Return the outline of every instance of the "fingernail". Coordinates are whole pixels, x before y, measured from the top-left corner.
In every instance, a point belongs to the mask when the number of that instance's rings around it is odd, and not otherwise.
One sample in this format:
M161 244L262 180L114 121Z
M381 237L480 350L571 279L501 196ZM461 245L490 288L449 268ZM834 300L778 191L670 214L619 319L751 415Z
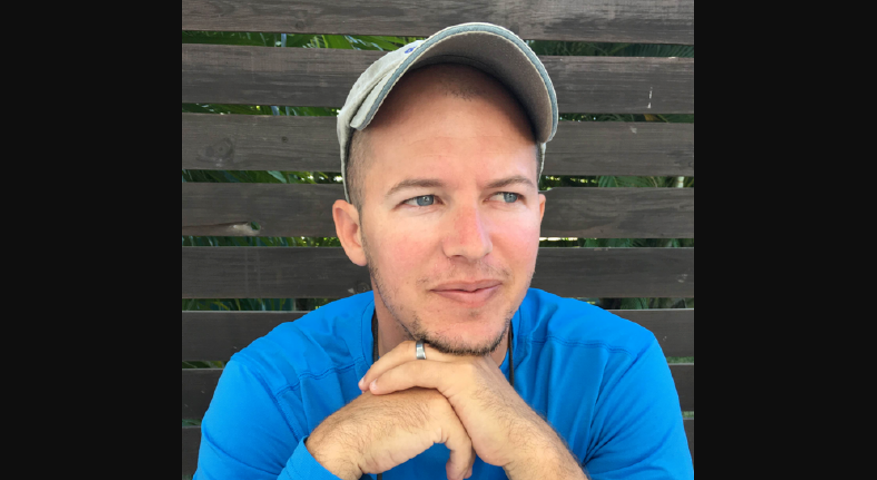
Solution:
M377 381L375 380L370 384L369 389L372 390L372 391L376 389L377 385Z
M360 389L361 390L365 390L365 377L363 377L360 381L358 385Z

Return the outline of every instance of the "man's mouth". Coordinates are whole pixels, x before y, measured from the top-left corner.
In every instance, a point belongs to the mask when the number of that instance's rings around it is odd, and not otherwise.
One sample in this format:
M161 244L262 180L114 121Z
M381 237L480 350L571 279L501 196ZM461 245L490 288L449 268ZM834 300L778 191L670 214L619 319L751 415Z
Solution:
M485 305L488 301L492 299L503 283L495 280L485 280L476 282L451 283L442 285L431 291L444 298L463 305L470 308L477 308Z

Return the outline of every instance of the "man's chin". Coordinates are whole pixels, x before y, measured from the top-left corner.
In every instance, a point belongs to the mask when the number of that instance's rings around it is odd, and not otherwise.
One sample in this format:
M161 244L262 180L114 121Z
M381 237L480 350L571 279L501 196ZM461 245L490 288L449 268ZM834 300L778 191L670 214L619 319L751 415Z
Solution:
M510 323L508 322L500 334L486 337L484 335L476 336L480 338L447 338L442 335L425 334L416 339L427 343L433 348L445 354L456 356L486 356L492 354L500 347L508 332Z
M444 354L462 357L473 356L477 356L481 357L493 354L498 348L501 342L495 345L483 346L452 345L439 341L426 341L430 346L432 348Z

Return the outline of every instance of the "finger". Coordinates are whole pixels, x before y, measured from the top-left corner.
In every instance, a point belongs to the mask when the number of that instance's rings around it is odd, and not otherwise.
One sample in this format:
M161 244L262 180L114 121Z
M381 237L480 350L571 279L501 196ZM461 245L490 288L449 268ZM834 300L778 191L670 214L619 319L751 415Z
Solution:
M366 374L360 381L359 386L362 391L368 390L370 385L374 380L385 372L406 362L405 357L410 354L410 359L417 360L416 355L416 342L408 341L402 343L394 349L380 358L377 362L375 362Z
M379 359L371 368L360 382L358 387L363 391L368 390L371 383L386 372L401 365L411 362L423 362L423 360L418 360L416 350L416 342L410 341L405 341L393 350ZM427 361L444 362L451 362L459 358L443 354L432 348L428 345L425 346L426 351Z
M446 419L445 426L442 430L444 437L441 441L451 452L450 458L447 464L447 474L449 480L464 480L472 469L477 457L471 440L465 428L459 419L455 415L451 415Z
M451 393L448 389L456 382L460 382L460 365L428 361L417 361L403 364L384 373L371 382L368 387L373 395L384 395L416 388L432 389L438 391L447 397Z

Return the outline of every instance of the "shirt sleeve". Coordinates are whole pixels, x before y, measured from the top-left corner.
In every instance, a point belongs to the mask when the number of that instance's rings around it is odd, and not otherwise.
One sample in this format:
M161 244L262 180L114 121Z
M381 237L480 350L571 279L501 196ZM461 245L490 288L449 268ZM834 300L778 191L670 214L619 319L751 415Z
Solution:
M599 434L585 465L591 478L595 480L694 480L694 468L685 432L679 397L665 356L654 336L650 335L652 343L637 359L626 355L629 359L618 363L608 375L598 406L595 421Z
M290 424L269 387L259 376L240 363L233 360L226 366L209 409L202 423L202 440L197 471L194 480L224 480L241 479L264 480L340 480L316 461L305 446L308 432L304 432L302 426Z

